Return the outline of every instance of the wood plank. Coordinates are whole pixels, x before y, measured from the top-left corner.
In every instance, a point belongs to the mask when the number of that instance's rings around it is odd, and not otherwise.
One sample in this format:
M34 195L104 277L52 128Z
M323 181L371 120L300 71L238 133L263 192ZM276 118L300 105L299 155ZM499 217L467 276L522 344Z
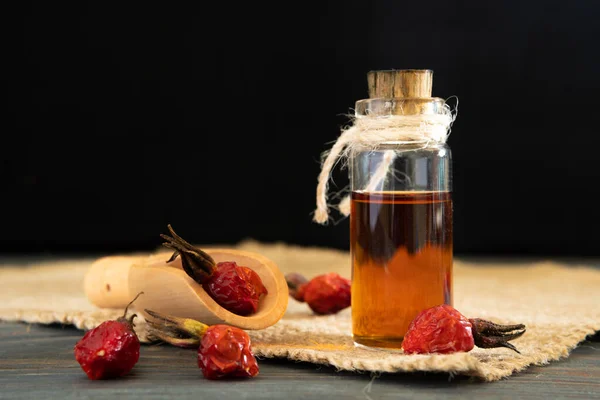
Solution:
M483 397L496 398L600 398L600 334L578 347L569 358L543 367L532 367L503 381L487 383L464 377L450 378L448 374L383 374L374 378L369 374L339 372L331 368L305 363L297 363L284 360L259 360L261 371L258 378L247 380L209 381L203 378L196 364L196 352L164 345L143 346L140 360L130 375L122 379L106 381L89 381L73 357L73 346L83 333L71 327L33 325L0 322L0 399L60 398L145 398L149 399L169 397L203 399L300 399L310 398L335 399L347 399L448 398Z

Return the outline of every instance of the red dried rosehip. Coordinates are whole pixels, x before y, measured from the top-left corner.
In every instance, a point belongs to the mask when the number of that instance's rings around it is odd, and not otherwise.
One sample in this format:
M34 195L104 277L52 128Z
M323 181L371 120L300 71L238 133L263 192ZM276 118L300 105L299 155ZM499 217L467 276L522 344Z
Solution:
M198 349L198 364L207 379L217 379L225 377L255 377L259 372L258 363L251 350L251 340L247 333L241 329L227 325L217 325L209 326L193 319L165 315L146 309L145 311L153 318L147 318L149 338L163 341L179 347Z
M200 284L213 300L229 311L243 316L255 313L258 309L258 305L262 295L268 294L267 290L258 274L246 266L239 266L234 262L221 262L217 264L210 255L192 245L176 234L170 225L167 226L172 236L161 234L161 237L167 241L163 245L176 251L167 262L171 262L180 256L184 271L196 282Z
M207 379L217 379L225 377L255 377L259 372L259 368L256 360L251 350L251 342L250 338L246 332L236 327L225 325L214 325L209 327L201 340L198 352L198 364Z
M468 319L452 307L448 305L439 305L420 312L410 325L402 343L402 348L406 354L416 353L420 354L425 353L441 353L443 354L462 351L467 352L474 348L474 343L472 325Z
M334 314L350 306L351 302L351 281L342 277L338 274L333 272L313 277L308 283L300 274L287 274L286 278L291 295L297 300L306 302L313 311L318 314Z
M208 294L220 305L226 309L236 314L244 316L252 314L257 311L259 302L261 296L268 293L260 278L256 272L247 267L239 266L234 262L219 262L215 271L206 282L203 283L203 287Z
M481 348L487 348L506 347L518 353L520 352L508 341L521 337L526 331L524 324L502 325L480 319L468 319L450 305L440 305L421 311L411 323L402 343L402 347L405 353L435 353L468 352L476 345Z
M124 316L115 320L106 321L95 328L88 331L76 344L74 348L75 357L88 378L93 380L114 378L122 376L130 372L139 359L140 342L133 328L133 321L135 314L128 319L124 318L127 312L127 307Z
M125 321L106 321L97 327L87 332L84 336L75 346L75 356L81 367L90 379L103 379L119 377L125 375L132 369L139 359L140 342L128 323Z

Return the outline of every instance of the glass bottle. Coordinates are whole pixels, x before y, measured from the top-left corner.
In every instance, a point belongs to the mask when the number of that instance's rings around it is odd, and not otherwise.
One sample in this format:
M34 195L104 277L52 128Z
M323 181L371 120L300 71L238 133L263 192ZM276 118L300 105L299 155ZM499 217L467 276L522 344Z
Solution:
M351 189L350 230L352 261L352 313L353 335L355 343L375 347L399 348L410 323L421 310L444 303L452 305L452 267L453 263L451 151L445 141L428 138L424 140L406 139L402 134L402 128L396 128L400 140L386 140L367 146L354 146L349 156ZM448 115L449 109L443 99L431 97L432 70L393 70L389 71L373 71L369 73L370 98L356 102L355 112L357 120L393 116L410 116L411 121L429 116Z

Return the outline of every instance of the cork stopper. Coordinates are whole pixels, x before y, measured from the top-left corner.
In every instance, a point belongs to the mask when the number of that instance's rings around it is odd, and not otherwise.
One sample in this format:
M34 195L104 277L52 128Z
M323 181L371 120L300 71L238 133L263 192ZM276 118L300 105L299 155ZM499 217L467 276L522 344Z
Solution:
M428 69L407 69L403 70L377 70L368 72L367 76L369 93L369 98L385 98L389 99L396 98L431 98L432 94L432 89L433 71Z
M436 97L432 97L433 71L428 69L406 69L402 70L376 70L368 72L367 76L369 93L369 98L356 101L354 115L359 116L411 115L428 114L442 114L447 112L444 100Z

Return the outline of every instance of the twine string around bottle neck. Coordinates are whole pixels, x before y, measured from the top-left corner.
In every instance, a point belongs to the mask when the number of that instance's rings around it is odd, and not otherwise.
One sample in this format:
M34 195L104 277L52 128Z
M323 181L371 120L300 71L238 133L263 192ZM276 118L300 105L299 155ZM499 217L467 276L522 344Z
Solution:
M328 197L328 184L332 170L339 161L347 162L350 154L356 150L366 151L375 149L382 144L421 144L425 147L432 143L445 143L450 133L451 126L457 116L458 102L453 111L450 107L444 108L444 112L439 114L371 116L362 116L354 118L354 124L343 130L341 134L330 150L324 153L316 193L316 208L314 212L313 220L318 223L325 224L330 220ZM383 153L382 161L370 178L365 190L372 190L384 180L397 155L397 150L388 150ZM345 196L336 207L345 216L350 215L350 196Z

